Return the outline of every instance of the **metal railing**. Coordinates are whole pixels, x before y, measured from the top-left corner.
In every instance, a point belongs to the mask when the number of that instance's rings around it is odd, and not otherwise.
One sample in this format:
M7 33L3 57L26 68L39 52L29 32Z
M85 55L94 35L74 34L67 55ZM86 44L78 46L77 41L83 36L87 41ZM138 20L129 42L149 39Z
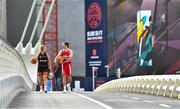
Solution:
M125 78L114 80L113 80L102 85L97 88L96 88L95 92L107 92L111 93L126 92L133 93L148 94L160 96L164 96L174 98L180 99L180 75L152 75L150 76L137 76Z
M3 107L7 107L13 98L19 93L23 91L31 91L33 87L33 83L29 76L25 65L21 57L16 50L12 47L6 42L4 40L0 39L0 108Z

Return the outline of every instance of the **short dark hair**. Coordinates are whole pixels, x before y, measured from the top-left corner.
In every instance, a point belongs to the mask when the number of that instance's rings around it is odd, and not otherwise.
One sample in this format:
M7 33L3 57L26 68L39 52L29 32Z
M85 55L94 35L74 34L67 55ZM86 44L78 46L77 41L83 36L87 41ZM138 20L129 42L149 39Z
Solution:
M69 49L70 47L70 43L65 41L64 43Z

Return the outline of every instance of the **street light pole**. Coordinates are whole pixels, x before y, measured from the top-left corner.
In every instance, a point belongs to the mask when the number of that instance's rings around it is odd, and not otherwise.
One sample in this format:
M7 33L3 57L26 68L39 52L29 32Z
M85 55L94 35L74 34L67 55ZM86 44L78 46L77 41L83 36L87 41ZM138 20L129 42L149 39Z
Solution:
M92 80L93 92L95 88L95 73L94 75L95 71L94 73L94 67L92 67L92 74L93 72L92 76Z
M104 67L107 68L106 76L109 77L109 66L107 65Z
M92 67L92 80L93 92L95 88L95 74L97 71L98 67Z
M114 18L114 33L113 38L114 36L113 41L113 45L114 55L114 59L115 71L113 72L117 73L117 65L116 60L117 62L116 53L116 37L115 39L116 33L116 23Z
M169 0L166 0L166 41L167 51L168 49L168 36L169 38L168 34L169 36L168 25L168 4Z

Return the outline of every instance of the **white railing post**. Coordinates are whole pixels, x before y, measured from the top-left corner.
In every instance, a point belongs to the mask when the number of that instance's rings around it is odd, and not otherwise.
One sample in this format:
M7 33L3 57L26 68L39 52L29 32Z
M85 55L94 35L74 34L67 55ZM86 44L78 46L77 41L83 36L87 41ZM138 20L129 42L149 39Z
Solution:
M32 17L32 15L34 11L37 1L38 0L33 0L32 6L27 20L26 23L26 24L23 31L20 41L16 47L16 50L21 53L22 51L23 45L23 41L25 37L27 30L28 27L31 19Z
M45 29L46 29L49 19L53 9L54 3L55 5L55 0L53 0L51 4L46 18L43 28L41 32L40 37L37 43L34 48L34 52L32 53L37 53L38 52L41 45L41 43Z
M27 45L26 44L25 53L31 53L32 46L32 42L36 31L38 26L38 23L42 14L43 9L45 5L46 0L43 0L43 1L40 8L36 21L34 27L29 41Z

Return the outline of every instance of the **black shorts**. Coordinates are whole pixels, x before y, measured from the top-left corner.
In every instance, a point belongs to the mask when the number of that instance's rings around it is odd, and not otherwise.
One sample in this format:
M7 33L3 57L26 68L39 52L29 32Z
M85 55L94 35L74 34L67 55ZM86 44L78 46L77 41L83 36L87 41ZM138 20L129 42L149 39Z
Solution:
M45 72L49 72L51 71L47 68L38 68L38 72L41 73Z

